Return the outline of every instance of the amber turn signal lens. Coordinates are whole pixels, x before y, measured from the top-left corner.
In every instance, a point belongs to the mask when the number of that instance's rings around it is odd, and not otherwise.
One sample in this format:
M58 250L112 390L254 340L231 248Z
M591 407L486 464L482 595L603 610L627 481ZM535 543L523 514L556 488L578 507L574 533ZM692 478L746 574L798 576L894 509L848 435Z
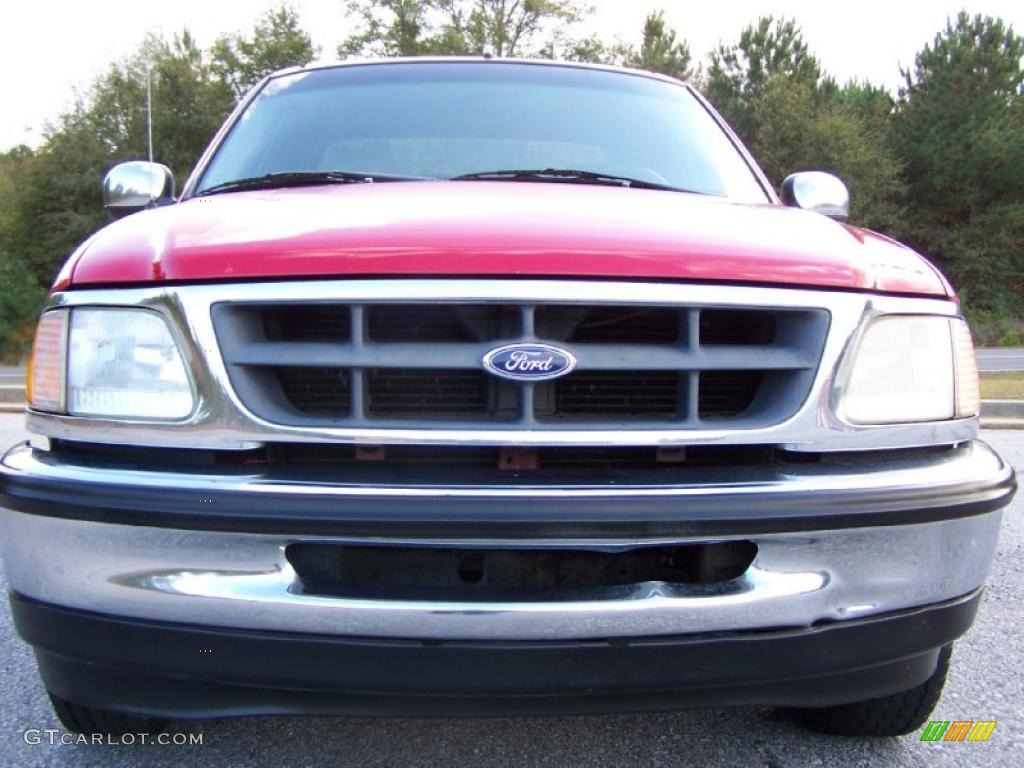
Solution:
M62 411L64 407L65 354L67 334L68 310L54 310L43 314L37 326L27 374L26 391L28 405L33 409L47 411Z

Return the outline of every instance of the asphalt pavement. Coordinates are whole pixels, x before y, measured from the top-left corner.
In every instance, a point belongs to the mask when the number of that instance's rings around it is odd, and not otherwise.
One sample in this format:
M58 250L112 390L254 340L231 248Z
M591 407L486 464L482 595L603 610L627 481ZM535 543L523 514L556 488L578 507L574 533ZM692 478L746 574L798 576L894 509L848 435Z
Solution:
M1000 371L1024 371L1024 348L983 348L977 350L977 355L979 370L991 372Z
M803 730L777 711L761 708L692 710L674 713L544 718L473 719L245 718L179 726L175 732L202 735L201 746L117 746L25 744L25 729L59 728L37 678L31 652L14 634L7 609L0 609L0 766L111 766L154 767L233 766L280 768L287 766L437 766L442 768L497 766L734 766L738 768L784 768L810 766L1024 766L1024 505L1024 493L1007 509L993 572L974 628L956 646L950 677L934 718L946 720L998 720L996 729L986 743L920 743L919 735L881 740L826 737ZM989 431L982 434L1019 472L1024 466L1024 431ZM20 415L0 416L0 450L24 437Z

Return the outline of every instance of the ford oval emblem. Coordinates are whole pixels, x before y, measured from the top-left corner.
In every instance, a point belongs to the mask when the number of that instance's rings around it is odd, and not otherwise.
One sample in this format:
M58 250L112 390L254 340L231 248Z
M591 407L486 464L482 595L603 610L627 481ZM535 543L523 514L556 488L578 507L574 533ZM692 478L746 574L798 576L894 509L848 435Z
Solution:
M568 351L554 346L538 343L521 343L499 347L488 352L483 359L483 364L491 373L509 379L521 381L540 381L553 379L567 374L575 368L577 363L576 358Z

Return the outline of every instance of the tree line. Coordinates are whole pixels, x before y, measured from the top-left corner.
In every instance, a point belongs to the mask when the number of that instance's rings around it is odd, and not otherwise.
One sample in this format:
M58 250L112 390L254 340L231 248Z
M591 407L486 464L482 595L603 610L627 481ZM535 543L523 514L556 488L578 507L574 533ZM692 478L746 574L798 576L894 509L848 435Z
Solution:
M852 222L893 235L931 258L952 278L982 343L1018 344L1024 332L1024 75L1024 39L998 18L958 14L919 51L895 93L864 80L840 84L824 70L793 20L762 17L743 29L737 40L719 45L704 61L694 61L683 31L672 29L659 11L645 18L639 46L585 35L588 8L572 0L351 0L346 3L348 34L336 50L339 58L450 54L537 57L632 66L692 81L726 117L775 183L794 170L823 169L840 175L852 190ZM221 122L245 92L269 71L310 62L321 55L293 9L283 6L262 15L248 31L222 36L204 50L186 29L169 39L149 35L131 56L113 63L50 125L36 150L22 145L0 153L0 359L19 359L24 355L41 301L58 268L78 243L109 221L101 205L100 179L114 163L147 156L146 69L152 82L155 156L183 180Z

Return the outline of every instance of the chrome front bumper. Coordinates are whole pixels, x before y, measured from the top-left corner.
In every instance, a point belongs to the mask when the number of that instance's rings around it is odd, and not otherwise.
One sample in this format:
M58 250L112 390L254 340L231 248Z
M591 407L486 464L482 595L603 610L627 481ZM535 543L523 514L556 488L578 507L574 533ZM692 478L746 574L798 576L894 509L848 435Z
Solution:
M228 627L338 635L430 639L564 639L648 636L807 626L823 621L862 617L946 600L966 594L984 583L995 547L1001 513L995 512L963 519L917 525L756 537L759 552L754 563L743 576L712 588L648 583L625 589L614 599L543 602L446 602L354 599L305 595L284 555L284 547L296 538L269 535L187 531L73 521L6 512L3 518L3 553L11 589L39 601L119 616Z
M1003 506L1014 490L1013 472L984 444L974 443L940 458L925 457L895 466L863 466L859 473L810 466L768 479L650 488L373 488L276 481L258 477L222 477L62 466L24 448L11 451L0 465L0 503L22 511L3 511L0 535L10 586L16 593L43 602L116 616L225 627L365 637L486 640L535 640L635 637L794 627L869 616L937 603L964 595L982 586L993 558ZM452 544L469 547L537 547L624 548L656 540L666 542L753 540L758 546L757 558L741 577L709 587L643 583L600 598L565 601L506 602L361 599L305 595L283 552L289 543L313 541ZM573 535L451 536L447 525L460 515L458 504L476 500L475 518L500 517L510 510L542 511L552 521L617 500L619 513L642 529L655 505L662 524L674 513L681 531L703 514L704 532L652 537L615 535L616 527L579 521ZM438 507L411 507L410 515L436 520L434 536L368 535L343 514L351 502L364 520L371 500L393 511L426 497ZM294 510L298 522L311 499L338 511L329 534L321 517L309 530L269 530L258 510L268 503L285 529ZM784 533L759 512L812 503L827 505L835 498L834 527L819 509L801 530L799 517L787 519ZM202 514L213 520L219 498L251 509L251 529L242 513L204 527ZM180 526L169 525L177 506L192 505ZM95 500L116 490L120 502ZM149 508L132 524L132 509ZM746 531L738 512L750 510ZM914 523L907 516L913 509L922 512ZM728 524L715 534L715 519ZM215 501L201 513L203 498ZM157 492L177 493L178 502Z

